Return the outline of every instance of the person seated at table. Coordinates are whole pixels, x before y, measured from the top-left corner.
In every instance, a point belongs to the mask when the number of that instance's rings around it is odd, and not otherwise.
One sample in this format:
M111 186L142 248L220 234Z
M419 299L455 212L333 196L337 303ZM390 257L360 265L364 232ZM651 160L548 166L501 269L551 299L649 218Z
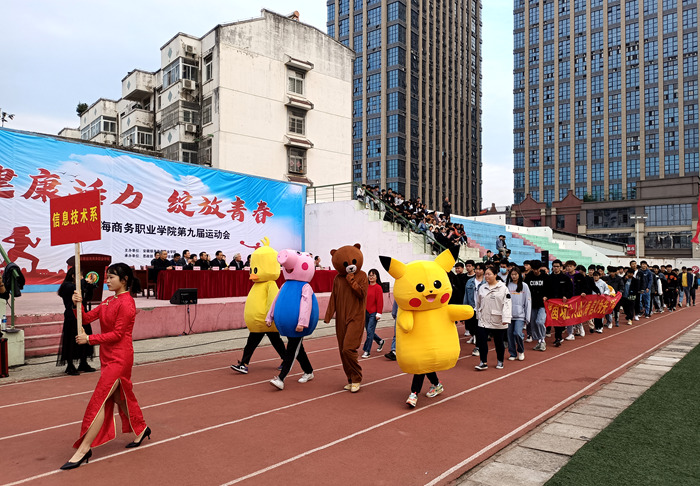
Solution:
M251 256L250 253L247 257L244 268L246 270L250 268L251 262Z
M200 252L199 255L199 259L195 262L194 266L201 268L203 270L207 270L210 268L210 264L207 258L207 256L206 252Z
M153 267L150 271L150 280L155 282L157 279L158 273L163 270L171 270L173 267L171 263L167 258L167 250L163 250L158 253L159 257L153 260Z
M183 250L182 255L178 253L174 254L172 263L174 267L176 266L180 267L184 267L188 265L190 260L190 250Z
M321 258L318 254L314 259L315 269L323 269L322 265L321 264Z
M243 270L245 266L244 262L242 261L242 257L240 253L235 253L234 258L229 265L229 267L233 267L236 270Z
M192 270L196 264L197 260L196 253L195 255L191 255L187 260L187 264L185 265L183 269L186 270Z
M225 256L221 250L218 250L215 255L215 259L211 261L211 268L217 267L222 270L226 269L228 266L225 261Z
M156 262L160 257L161 250L156 250L154 254L154 258L151 261L150 266L154 267L156 264Z

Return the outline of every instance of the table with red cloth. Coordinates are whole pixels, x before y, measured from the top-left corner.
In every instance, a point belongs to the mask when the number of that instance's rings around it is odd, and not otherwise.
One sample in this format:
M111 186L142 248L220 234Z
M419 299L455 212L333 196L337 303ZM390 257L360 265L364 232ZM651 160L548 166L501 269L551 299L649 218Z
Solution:
M253 283L249 278L249 272L242 270L203 270L199 271L191 270L163 270L158 273L157 288L157 298L163 300L169 300L178 288L198 288L198 298L238 297L247 295ZM331 292L334 279L338 272L334 270L317 270L310 284L315 293ZM278 287L281 287L285 280L281 274L277 281Z

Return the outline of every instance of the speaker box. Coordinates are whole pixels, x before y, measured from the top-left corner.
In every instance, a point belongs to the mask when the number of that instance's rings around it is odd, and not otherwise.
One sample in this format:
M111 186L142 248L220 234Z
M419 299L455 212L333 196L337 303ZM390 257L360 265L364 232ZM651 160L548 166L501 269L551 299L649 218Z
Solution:
M182 305L197 304L198 296L198 290L195 288L186 289L188 288L182 288L177 290L171 298L169 303L177 305Z
M543 266L549 268L549 251L547 250L542 250L541 253L541 259Z
M382 282L381 285L383 293L388 293L390 290L390 286L389 282Z

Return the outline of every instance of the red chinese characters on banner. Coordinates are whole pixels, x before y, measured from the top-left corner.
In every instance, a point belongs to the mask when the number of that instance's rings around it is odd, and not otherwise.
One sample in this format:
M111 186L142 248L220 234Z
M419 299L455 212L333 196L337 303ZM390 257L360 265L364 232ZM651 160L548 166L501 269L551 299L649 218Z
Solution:
M214 196L211 200L203 195L203 202L198 205L203 208L198 212L204 215L214 215L221 219L222 219L226 216L219 211L219 206L223 201L215 197Z
M273 216L273 214L270 210L266 202L261 200L258 204L258 208L252 212L253 216L255 219L256 223L261 224L259 223L265 224L267 218Z
M11 169L7 168L7 169L0 165L0 198L14 198L14 187L10 182L18 175Z
M192 198L192 197L187 191L183 191L182 197L177 190L174 190L172 194L168 199L169 206L167 212L175 214L180 213L190 217L194 215L194 210L188 210L188 206Z
M26 193L21 196L27 199L40 199L45 203L47 199L52 199L58 197L58 191L57 186L61 184L59 176L43 168L39 168L39 175L30 176L32 183Z
M101 239L101 223L100 216L101 196L99 191L95 190L62 197L55 197L50 200L50 209L51 215L50 224L51 242L52 246L63 244L97 240Z
M615 296L601 295L595 295L577 296L567 300L565 305L561 299L549 299L545 302L546 316L546 325L555 327L575 325L594 318L601 318L612 312L619 301L622 294L618 292Z
M119 204L129 209L135 209L139 207L143 199L143 195L141 192L135 191L133 186L128 183L126 188L118 198L110 204ZM126 202L130 197L134 197L130 202Z
M236 196L236 200L231 203L231 209L226 212L231 214L231 219L234 221L244 222L244 212L248 210L244 207L245 201L240 198L241 197Z
M79 193L85 192L93 190L97 190L100 194L101 204L106 198L105 194L107 191L103 187L103 183L101 179L97 177L96 181L89 185L79 179L74 180L79 185L73 188Z

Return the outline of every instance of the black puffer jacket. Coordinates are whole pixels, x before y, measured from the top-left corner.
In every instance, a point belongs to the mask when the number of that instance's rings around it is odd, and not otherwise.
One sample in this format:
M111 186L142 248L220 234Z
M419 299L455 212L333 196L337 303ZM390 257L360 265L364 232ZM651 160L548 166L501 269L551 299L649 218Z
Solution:
M16 270L19 276L15 282L14 291L14 296L17 297L21 296L21 291L25 284L25 278L19 266L15 263L11 263L6 266L2 279L6 289L6 293L0 296L0 298L8 299L10 295L10 290L12 287L11 283L13 270Z

